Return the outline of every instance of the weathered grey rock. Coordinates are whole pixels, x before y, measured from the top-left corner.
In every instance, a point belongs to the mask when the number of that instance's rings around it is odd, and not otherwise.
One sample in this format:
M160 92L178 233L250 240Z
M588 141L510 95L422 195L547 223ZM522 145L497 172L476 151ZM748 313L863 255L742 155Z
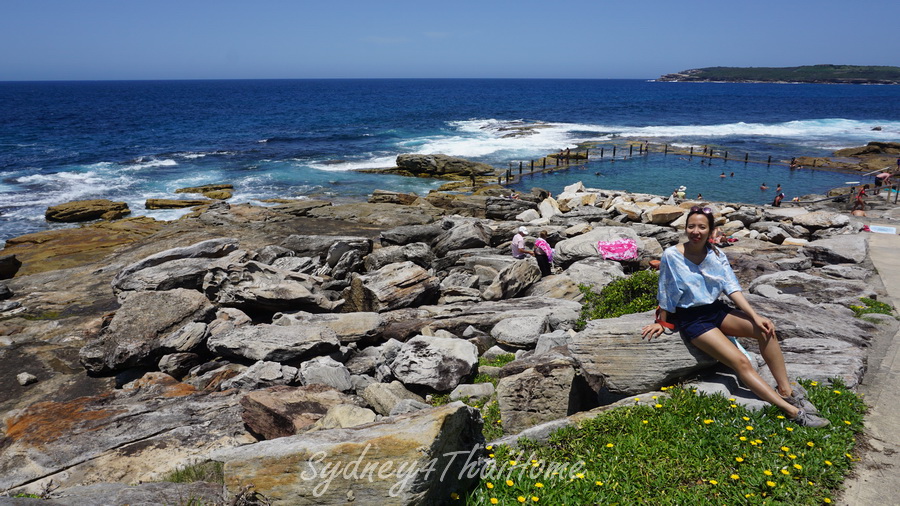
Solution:
M423 225L409 225L397 227L381 232L380 236L380 242L384 245L403 245L415 243L423 243L430 244L434 238L443 232L441 224L437 222Z
M438 304L474 303L482 300L481 291L476 288L466 288L453 286L441 290Z
M598 241L610 241L620 239L629 238L638 243L638 236L630 227L598 227L585 234L561 241L557 243L555 249L556 251L555 262L563 266L567 266L579 260L591 257L594 257L598 255L597 245Z
M535 355L538 355L550 352L551 349L560 346L567 346L571 341L575 331L569 330L557 330L553 332L544 334L539 337L534 351Z
M495 300L516 297L541 278L540 270L536 262L531 256L523 260L517 261L509 265L500 271L493 283L482 292L482 297L486 300Z
M17 259L16 255L12 254L9 254L0 256L0 279L8 279L13 278L18 271L22 264L20 260Z
M209 270L203 279L203 291L210 299L219 304L247 310L277 311L288 310L306 310L319 312L332 310L335 304L322 294L313 292L315 280L306 275L282 270L257 262L250 261L243 264L233 264L226 267L217 266Z
M460 223L439 235L434 239L433 250L435 255L439 257L443 257L451 251L490 246L491 232L486 225L479 221L471 221Z
M396 405L403 399L411 399L420 402L425 402L422 397L408 390L398 381L393 381L389 383L374 383L366 387L363 391L361 395L366 402L378 413L387 416Z
M408 171L418 176L431 177L437 177L451 175L465 176L476 175L490 175L494 174L494 168L487 164L467 160L463 158L454 157L441 154L402 154L397 156L396 163L398 168Z
M38 382L38 378L34 374L27 372L22 372L18 374L17 373L16 378L17 382L22 386L26 386Z
M217 238L196 243L186 247L173 248L157 253L125 267L117 274L112 283L114 289L126 279L135 273L142 270L176 260L191 259L204 259L221 258L238 249L239 241L233 238Z
M522 361L511 362L501 369L501 378L497 387L497 398L499 403L504 430L508 433L516 433L534 425L564 417L581 410L587 405L585 401L593 396L584 381L577 373L578 363L569 356L556 353L550 353Z
M526 222L530 222L538 219L541 217L541 213L534 209L528 209L518 214L515 218L520 221Z
M189 352L202 345L206 330L206 323L212 320L215 314L215 308L201 293L191 290L178 289L164 292L137 292L128 297L99 337L82 348L79 355L83 365L92 374L103 374L141 365L155 365L162 355L177 352Z
M300 366L299 378L302 385L319 384L329 386L340 391L348 391L352 389L352 385L350 379L351 375L349 371L344 365L329 357L319 357L303 362Z
M321 200L314 200L305 199L288 202L283 202L271 207L271 210L281 213L289 214L295 216L306 216L310 210L322 207L333 206L332 202Z
M752 224L760 220L761 216L755 207L744 206L736 211L728 215L728 219L739 221L746 227L748 227Z
M577 301L583 298L576 281L566 274L545 276L533 284L524 291L523 295L529 297L544 297Z
M123 202L116 202L105 199L74 201L49 207L44 214L47 221L64 222L75 222L88 221L101 218L106 219L115 219L120 218L130 213L127 203Z
M468 384L460 384L450 392L450 400L459 400L463 398L475 399L477 400L489 398L494 393L495 389L493 384L489 382L484 383Z
M155 372L105 393L36 403L24 409L8 415L5 421L4 454L17 457L0 459L0 489L36 493L51 481L62 490L72 486L93 481L136 483L154 480L199 458L214 448L227 448L253 441L243 428L236 394L224 392L201 392L162 373ZM111 504L108 496L101 504ZM79 501L66 504L86 504Z
M473 372L478 360L476 345L462 339L420 336L413 338L403 344L390 366L394 376L406 385L414 385L420 387L426 387L439 392L449 392Z
M369 375L361 375L355 374L351 376L351 383L354 391L357 395L361 396L364 390L370 385L379 382Z
M299 387L276 386L262 390L253 391L241 398L240 404L243 409L241 416L244 422L252 432L261 436L265 439L272 439L290 436L308 430L332 408L344 404L354 404L353 398L325 385L310 385Z
M303 257L287 256L275 259L271 264L276 269L300 273L307 274L311 274L321 267L317 262L317 258L309 257Z
M201 359L198 354L189 352L168 354L161 357L158 363L158 367L160 371L170 375L177 379L182 377L189 372L192 368L201 363Z
M613 280L626 277L623 269L620 263L612 260L606 260L598 256L594 256L577 261L573 263L566 269L565 273L576 283L591 286L593 291L598 293Z
M774 286L764 284L760 284L753 288L752 293L771 299L775 299L788 302L810 306L814 304L804 297L785 293L780 289Z
M267 441L212 455L216 459L224 462L225 483L228 494L234 494L251 482L255 490L273 504L343 504L349 501L360 504L441 504L447 502L451 491L457 491L461 497L473 482L462 469L467 459L459 458L483 443L480 416L476 410L457 402L437 408L428 409L355 428L321 430L272 441ZM428 469L432 464L446 473L409 473L408 469ZM398 470L400 462L407 464L403 471ZM339 468L348 472L330 473Z
M297 257L314 257L318 256L324 258L334 244L344 244L349 249L355 249L361 251L364 255L370 253L372 248L371 240L365 237L355 236L335 236L313 235L290 235L279 245L293 251Z
M852 313L849 309L828 304L823 304L808 306L778 299L767 299L750 293L745 296L759 314L767 316L775 323L778 337L782 339L799 338L806 339L825 338L848 342L859 347L866 347L875 334L875 326L871 323L853 317Z
M866 370L866 350L847 342L836 339L822 338L788 338L780 343L791 378L801 378L824 383L835 377L841 378L849 388L853 389L858 387ZM760 373L772 385L776 382L767 368Z
M776 260L775 263L783 270L803 271L812 267L812 260L808 257L804 255L797 255L799 256Z
M290 257L294 256L294 251L279 245L267 245L257 251L255 255L251 259L265 264L272 265L274 261L280 258Z
M369 312L325 313L316 314L299 311L291 313L277 313L272 320L272 324L284 326L313 324L328 327L335 333L342 344L357 342L373 342L377 340L387 324L379 313Z
M526 211L531 210L537 211L538 205L534 202L528 200L504 198L500 197L491 197L486 200L485 209L485 216L490 219L505 220L513 220L518 215Z
M429 247L426 243L421 242L402 245L396 245L388 246L375 250L364 258L365 270L369 272L377 270L391 263L396 263L406 261L410 261L426 269L430 268L434 259L434 255Z
M826 265L819 270L823 274L834 277L852 280L864 280L874 273L872 271L861 267L850 265Z
M313 426L313 430L354 427L374 422L376 419L376 413L372 410L351 404L340 404L330 408L324 417L318 420Z
M344 292L345 309L349 311L372 311L379 312L431 303L437 300L439 291L439 280L414 263L407 261L387 265L378 270L366 275L354 275L349 288Z
M491 330L491 335L499 344L519 348L531 348L535 346L539 337L548 330L549 322L549 318L545 315L540 316L518 317L504 319L497 323Z
M599 393L601 388L607 386L610 392L628 395L656 389L670 385L678 379L713 365L717 362L695 347L685 344L678 334L663 335L648 342L641 337L641 328L654 318L651 312L623 316L616 318L590 321L584 330L574 336L569 346L570 353L578 362L590 386Z
M426 409L433 407L426 403L420 402L410 399L403 399L393 407L389 415L392 416L403 415Z
M130 505L179 504L187 498L195 502L205 504L220 504L226 500L220 484L205 482L179 483L166 482L134 483L97 483L90 485L71 487L54 491L50 500L35 500L35 504L62 505L98 505L107 504Z
M847 263L860 263L866 259L868 254L868 239L863 235L843 235L814 241L802 247L801 252L812 259L816 265Z
M842 303L842 301L855 301L862 297L872 297L877 295L871 287L861 281L829 279L795 271L785 271L761 276L752 282L748 288L751 293L755 293L756 286L767 285L776 287L784 293L801 296L816 304L825 303Z
M224 356L285 363L323 355L336 351L340 343L334 331L322 325L283 326L262 324L237 327L227 332L208 338L207 347L214 353Z
M478 277L468 272L462 271L454 271L442 279L441 284L441 288L444 289L451 287L472 288L476 288L479 282Z
M5 300L10 298L14 295L13 293L5 283L0 283L0 300Z
M841 227L848 225L850 221L849 217L844 214L824 211L816 211L794 216L792 219L792 223L814 231L824 228Z
M252 365L233 377L222 381L219 387L222 390L234 389L243 390L253 390L261 388L265 388L277 385L288 385L295 381L297 374L297 369L289 366L284 366L278 362L266 361L257 361Z
M404 193L385 190L376 189L370 195L367 202L374 203L388 203L406 205L412 205L420 198L416 195L411 193Z

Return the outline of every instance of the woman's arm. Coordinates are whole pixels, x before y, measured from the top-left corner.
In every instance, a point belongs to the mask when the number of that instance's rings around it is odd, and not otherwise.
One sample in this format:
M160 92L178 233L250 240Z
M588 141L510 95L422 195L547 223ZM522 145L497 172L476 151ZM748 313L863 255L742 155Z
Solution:
M756 326L762 329L764 335L769 338L775 338L775 327L773 322L769 319L758 315L746 299L741 291L736 291L728 294L728 297L736 304L739 309L748 315Z

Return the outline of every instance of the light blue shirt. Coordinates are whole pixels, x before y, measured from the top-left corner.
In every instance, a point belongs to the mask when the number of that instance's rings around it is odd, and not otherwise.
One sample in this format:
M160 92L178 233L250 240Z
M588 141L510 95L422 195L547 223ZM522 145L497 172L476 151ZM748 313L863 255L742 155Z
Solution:
M716 253L709 247L703 261L698 265L687 259L674 245L664 250L660 265L660 273L657 298L662 309L671 313L680 308L684 308L714 303L722 292L729 294L742 289L726 256L722 252Z

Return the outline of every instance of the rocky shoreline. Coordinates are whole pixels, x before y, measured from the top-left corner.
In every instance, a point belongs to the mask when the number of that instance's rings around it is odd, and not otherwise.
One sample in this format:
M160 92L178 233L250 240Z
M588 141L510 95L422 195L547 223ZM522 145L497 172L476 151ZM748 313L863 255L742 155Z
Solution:
M440 396L497 403L508 443L519 433L542 438L551 430L615 405L614 400L650 391L712 371L713 361L670 335L649 344L640 339L640 329L653 315L639 314L592 322L577 332L582 284L597 291L616 278L646 267L679 238L690 201L670 205L663 197L576 185L553 198L538 189L515 200L492 195L488 186L479 194L434 193L425 197L377 191L367 203L336 205L319 201L285 201L271 208L215 201L172 223L131 217L10 239L2 254L7 288L0 315L0 412L4 422L0 446L0 491L46 493L57 504L100 504L116 496L124 502L177 502L179 496L224 502L256 492L274 504L372 502L435 504L447 501L448 490L465 491L469 481L419 473L400 479L398 473L363 484L342 474L322 487L324 463L407 463L423 468L434 458L456 478L464 461L446 461L448 453L474 451L484 446L482 412L458 400L436 408L427 402ZM776 322L791 375L822 381L839 376L852 388L864 378L868 342L877 334L896 330L897 321L887 316L875 322L855 318L848 306L883 293L868 256L865 223L829 203L779 208L703 202L714 209L721 228L738 241L725 249L753 305ZM558 273L542 278L534 260L514 260L508 242L523 223L532 233L546 229L556 250ZM176 469L205 461L224 463L225 486L149 483ZM597 241L634 239L640 252L635 261L617 262L598 256ZM892 205L874 203L871 215L896 224L900 217ZM517 359L501 368L480 365L478 360L513 353ZM476 375L493 377L496 382L474 382Z

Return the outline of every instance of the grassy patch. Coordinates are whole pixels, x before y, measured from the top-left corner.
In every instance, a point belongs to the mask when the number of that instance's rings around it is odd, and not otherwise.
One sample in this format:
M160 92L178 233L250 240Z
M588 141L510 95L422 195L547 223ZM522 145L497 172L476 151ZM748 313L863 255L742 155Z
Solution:
M582 309L580 317L576 322L576 330L583 330L588 321L598 319L613 318L627 314L644 312L657 307L658 273L650 270L643 270L635 273L629 277L616 279L602 289L599 294L592 291L591 287L584 285L579 285L579 289L583 295Z
M861 431L865 407L861 399L836 379L828 386L804 381L811 399L833 424L824 430L800 427L785 419L774 406L758 411L749 410L720 395L707 396L679 387L670 388L671 397L660 399L656 407L638 405L613 410L579 425L558 430L546 444L521 439L518 451L505 447L487 449L494 457L496 466L466 498L473 504L737 504L820 504L830 502L856 458L852 455L856 434Z
M483 373L479 373L473 378L473 383L477 384L482 383L492 383L495 388L497 387L499 381L498 378Z
M893 316L893 308L888 304L870 298L862 297L860 299L863 305L851 305L850 308L854 313L857 318L861 318L866 314L871 314L873 313L889 315Z
M506 354L502 354L497 356L492 359L487 359L483 357L479 358L479 366L503 367L505 365L515 360L515 355L511 353Z
M184 467L171 472L159 481L163 481L177 483L190 483L199 481L224 484L224 476L223 463L214 461L210 461L199 464Z

